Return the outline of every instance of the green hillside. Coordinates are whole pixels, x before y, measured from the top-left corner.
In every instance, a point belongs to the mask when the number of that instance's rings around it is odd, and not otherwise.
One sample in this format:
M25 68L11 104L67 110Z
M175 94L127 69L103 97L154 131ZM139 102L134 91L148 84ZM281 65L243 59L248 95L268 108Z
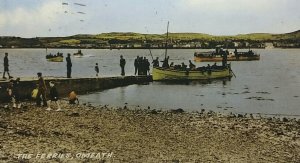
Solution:
M165 45L166 33L162 34L146 34L130 32L113 32L109 33L104 33L92 35L93 34L81 34L64 37L41 37L31 38L9 37L0 37L0 48L20 47L27 48L42 48L46 47L59 48L161 48ZM296 48L300 48L300 30L294 32L282 34L257 33L247 34L243 34L228 36L216 36L200 33L169 33L169 44L177 48L195 48L199 47L208 48L212 48L217 45L230 43L229 46L237 46L241 48L249 46L249 44L253 47L263 48L265 43L273 43L275 47Z

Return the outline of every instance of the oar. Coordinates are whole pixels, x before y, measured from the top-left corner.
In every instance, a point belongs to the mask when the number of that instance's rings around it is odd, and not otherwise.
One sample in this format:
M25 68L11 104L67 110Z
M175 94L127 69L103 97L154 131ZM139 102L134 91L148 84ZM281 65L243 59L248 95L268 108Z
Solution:
M229 69L230 71L234 76L236 79L236 76L234 72L233 72L231 68Z

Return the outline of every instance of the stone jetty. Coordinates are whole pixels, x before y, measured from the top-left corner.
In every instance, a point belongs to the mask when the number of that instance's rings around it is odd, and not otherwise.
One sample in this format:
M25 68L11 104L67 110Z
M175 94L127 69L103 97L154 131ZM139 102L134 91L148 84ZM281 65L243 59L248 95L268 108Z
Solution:
M153 81L151 76L119 76L117 77L108 77L76 78L62 78L48 77L44 77L45 81L48 86L50 81L55 81L57 89L61 97L66 97L70 92L74 90L79 94L84 94L97 91L116 87L142 83ZM38 78L21 78L20 87L20 99L30 99L31 93L34 88L36 88ZM6 90L7 86L10 81L6 80L4 81L0 81L0 101L3 101L7 97Z

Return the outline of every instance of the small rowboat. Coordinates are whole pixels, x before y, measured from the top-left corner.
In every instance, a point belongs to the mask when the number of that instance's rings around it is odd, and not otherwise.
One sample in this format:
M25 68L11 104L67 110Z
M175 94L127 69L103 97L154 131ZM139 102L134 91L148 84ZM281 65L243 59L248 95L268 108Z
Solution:
M83 52L82 54L81 50L78 50L78 52L73 54L75 57L82 57L83 56Z
M51 54L46 55L46 57L47 61L52 62L63 62L63 53L59 53L55 55Z
M47 61L52 62L63 62L63 57L62 56L58 56L56 57L48 58Z

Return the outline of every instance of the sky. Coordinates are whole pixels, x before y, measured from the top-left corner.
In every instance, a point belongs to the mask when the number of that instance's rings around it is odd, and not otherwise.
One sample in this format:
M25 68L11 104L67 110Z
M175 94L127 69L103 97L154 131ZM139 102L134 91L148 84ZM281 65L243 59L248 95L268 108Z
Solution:
M69 36L77 34L96 34L112 32L130 32L158 34L166 33L167 23L169 20L170 24L169 31L173 33L178 32L204 33L214 35L230 35L254 33L273 33L275 34L292 32L300 29L300 0L0 0L0 36L37 37L46 37ZM78 5L75 3L84 4L85 6Z

